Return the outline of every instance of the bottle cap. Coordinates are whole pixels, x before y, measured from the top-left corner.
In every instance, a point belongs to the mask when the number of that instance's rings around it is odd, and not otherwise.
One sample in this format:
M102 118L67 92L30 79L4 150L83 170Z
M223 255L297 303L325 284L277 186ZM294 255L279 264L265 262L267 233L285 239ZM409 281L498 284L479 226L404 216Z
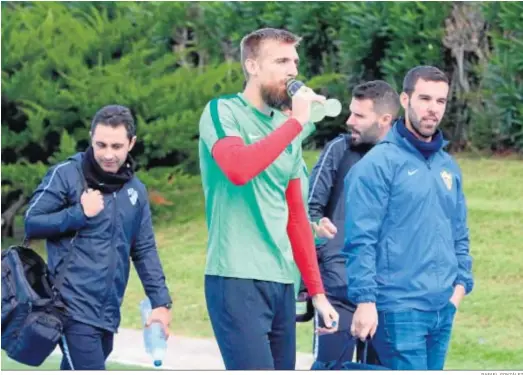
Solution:
M165 348L157 347L153 349L152 353L152 357L154 366L158 367L162 365L162 361L164 357L165 353Z
M287 90L288 95L291 97L304 85L303 82L299 81L295 79L289 79L286 84Z

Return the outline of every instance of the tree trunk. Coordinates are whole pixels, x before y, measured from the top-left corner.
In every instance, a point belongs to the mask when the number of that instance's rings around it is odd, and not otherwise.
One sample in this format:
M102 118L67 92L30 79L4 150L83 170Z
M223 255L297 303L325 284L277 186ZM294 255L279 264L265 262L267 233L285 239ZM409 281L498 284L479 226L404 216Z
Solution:
M17 214L20 210L26 203L26 198L22 193L17 200L1 215L1 224L2 232L1 230L2 237L7 236L12 238L14 235L14 220Z

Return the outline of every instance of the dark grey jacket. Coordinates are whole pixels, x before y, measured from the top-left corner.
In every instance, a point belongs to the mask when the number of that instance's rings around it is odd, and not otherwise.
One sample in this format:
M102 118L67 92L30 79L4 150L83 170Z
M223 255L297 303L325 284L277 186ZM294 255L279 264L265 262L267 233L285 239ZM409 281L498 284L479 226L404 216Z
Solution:
M347 277L344 257L340 254L344 243L344 226L345 210L344 187L344 177L352 167L356 163L363 157L370 148L369 146L355 146L351 145L349 134L341 134L326 145L321 154L318 161L312 170L309 181L309 196L308 201L309 213L311 221L315 221L327 216L337 228L338 232L334 238L316 246L322 278L327 295L342 301L348 302L347 291Z

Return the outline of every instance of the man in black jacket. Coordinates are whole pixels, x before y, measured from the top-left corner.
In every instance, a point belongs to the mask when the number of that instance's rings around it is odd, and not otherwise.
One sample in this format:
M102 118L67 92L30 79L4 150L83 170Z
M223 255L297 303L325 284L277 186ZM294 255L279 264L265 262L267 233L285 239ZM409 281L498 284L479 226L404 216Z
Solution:
M25 218L25 228L27 237L46 239L48 262L52 277L60 276L55 285L67 308L70 320L66 326L60 344L64 355L60 369L105 370L105 361L112 351L113 337L120 323L120 309L129 275L131 258L146 293L151 302L152 311L148 325L153 321L161 322L167 335L171 316L170 309L172 303L156 247L147 192L145 187L134 174L133 161L129 153L136 141L136 127L129 108L117 105L103 107L95 116L91 126L91 145L88 149L51 168L33 194Z
M328 335L314 335L314 357L316 361L323 362L336 361L340 359L339 364L352 360L356 341L350 336L350 327L355 307L347 299L347 278L344 260L341 254L344 240L344 178L352 166L356 163L378 142L387 134L400 109L399 95L387 82L377 80L364 83L354 88L350 105L350 116L346 123L351 134L342 134L326 145L311 173L308 203L310 219L314 222L327 217L338 230L334 238L317 246L317 250L321 274L328 299L338 312L340 316L338 332ZM315 326L323 326L322 318L315 315Z

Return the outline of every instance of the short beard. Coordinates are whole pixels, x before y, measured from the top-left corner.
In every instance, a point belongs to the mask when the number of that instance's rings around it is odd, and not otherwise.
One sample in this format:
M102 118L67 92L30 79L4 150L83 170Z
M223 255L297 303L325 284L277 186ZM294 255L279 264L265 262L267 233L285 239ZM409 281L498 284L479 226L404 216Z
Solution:
M421 133L420 119L417 116L411 106L409 100L408 114L408 118L411 125L411 126L416 134L425 139L430 139L437 131L439 124L440 123L436 124L435 130L432 134L428 135Z
M270 107L274 108L281 111L281 110L290 109L292 108L292 100L286 91L280 93L277 89L267 86L261 86L261 92L262 100Z
M355 145L365 144L369 144L373 145L378 143L379 142L380 130L379 124L380 123L376 122L375 123L371 125L371 127L362 133L359 133L360 137L360 139L359 140L355 142L353 141Z

